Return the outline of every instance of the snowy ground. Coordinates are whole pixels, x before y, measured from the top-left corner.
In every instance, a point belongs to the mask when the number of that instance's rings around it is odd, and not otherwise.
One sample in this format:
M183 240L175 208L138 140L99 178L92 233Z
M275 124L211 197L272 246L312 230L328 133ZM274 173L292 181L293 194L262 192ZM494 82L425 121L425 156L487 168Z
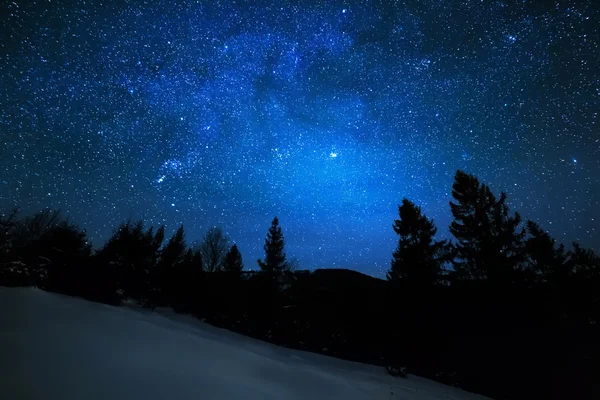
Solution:
M128 399L242 399L246 400L259 399L420 399L485 399L479 396L411 375L407 379L390 377L383 368L345 361L320 355L278 347L204 324L190 317L176 315L165 310L159 313L129 307L113 307L30 288L0 288L0 396L4 399Z

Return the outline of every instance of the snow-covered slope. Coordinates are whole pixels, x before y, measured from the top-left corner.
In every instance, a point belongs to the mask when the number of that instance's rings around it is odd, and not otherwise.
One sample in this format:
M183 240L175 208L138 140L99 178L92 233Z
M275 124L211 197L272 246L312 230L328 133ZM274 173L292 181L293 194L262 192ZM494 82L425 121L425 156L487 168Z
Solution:
M278 347L210 326L194 319L167 312L156 313L140 309L109 306L29 288L0 288L0 396L4 399L128 399L279 399L421 399L484 399L478 396L411 375L408 379L390 377L383 368L340 360L320 355Z

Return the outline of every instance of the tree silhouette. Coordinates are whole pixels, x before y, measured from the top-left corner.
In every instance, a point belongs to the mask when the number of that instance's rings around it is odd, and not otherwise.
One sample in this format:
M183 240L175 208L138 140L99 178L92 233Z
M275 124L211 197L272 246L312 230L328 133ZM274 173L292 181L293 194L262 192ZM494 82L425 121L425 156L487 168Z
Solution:
M476 177L459 170L456 174L451 194L457 203L450 202L451 211L454 218L450 226L450 231L457 240L456 249L457 261L454 262L455 276L460 279L482 280L486 279L495 281L506 280L514 280L516 271L520 270L524 256L523 245L524 229L519 229L521 219L518 213L513 216L509 216L509 209L506 203L506 194L502 193L500 199L496 199L487 185L479 183Z
M164 248L160 251L159 260L159 264L162 270L170 269L183 262L186 251L185 233L183 225L181 225L173 236L168 241Z
M144 224L141 220L134 224L129 221L123 224L117 229L98 253L98 256L102 263L109 266L115 272L123 290L126 294L136 298L147 297L149 288L149 276L156 264L159 255L158 250L164 238L164 227L160 227L155 235L153 227L144 232Z
M264 246L265 256L264 260L257 260L258 264L261 269L261 271L271 276L280 276L287 266L286 255L284 252L284 239L281 228L277 217L274 217L266 237Z
M447 241L434 241L437 230L433 222L421 213L421 208L404 197L398 209L399 217L393 224L393 229L399 236L398 248L394 251L390 269L387 275L388 280L395 280L404 279L418 285L429 285L437 282L443 269L443 264L451 259L451 249Z
M30 249L31 253L44 257L48 262L47 270L48 276L48 282L47 286L55 290L66 292L76 292L82 289L75 287L82 284L81 281L85 274L89 271L89 266L85 264L89 259L91 255L91 246L88 242L86 231L81 230L76 226L64 221L50 228L44 232L40 238L33 243Z
M183 261L174 267L174 282L172 295L173 304L175 308L191 312L197 312L202 303L202 288L204 273L202 256L200 246L196 246L188 248L183 257Z
M243 269L243 265L242 258L241 254L236 244L233 244L229 251L227 253L223 265L223 271L231 275L236 277L240 276Z
M33 243L41 238L44 234L64 221L59 210L45 209L21 220L16 222L12 227L11 240L12 247L18 252L18 257L29 259L33 256L37 256L30 251L30 248Z
M530 220L527 223L527 230L528 236L525 242L525 247L529 272L531 272L533 280L539 282L549 282L556 285L566 281L569 275L568 268L566 264L567 256L565 253L564 245L557 246L555 240L536 223Z
M164 237L164 230L159 230L153 240L153 250L158 249L155 253L157 258L149 275L149 290L148 305L152 307L172 301L173 294L176 290L176 273L175 269L183 262L186 249L185 236L183 225L178 228L178 229L163 248L157 249L157 244L162 242L161 236Z
M583 248L577 243L573 243L573 248L568 252L567 269L569 276L567 287L569 292L566 294L569 311L572 317L582 320L587 324L592 324L594 325L600 321L600 256L590 249Z
M8 261L10 251L12 244L12 240L14 232L15 227L18 221L17 222L18 209L13 209L10 214L6 215L4 214L0 215L0 268L4 262Z
M209 229L200 245L200 250L202 257L204 271L209 272L215 272L221 270L224 262L225 256L228 250L228 239L223 233L222 229L218 227L213 227Z
M568 269L573 273L585 279L594 279L600 277L600 256L596 255L593 250L583 248L577 243L573 243L573 249L568 252Z
M165 229L164 225L161 225L154 235L152 226L147 233L149 236L148 240L149 240L151 244L150 247L150 251L152 258L151 264L155 266L158 261L159 255L160 255L159 250L160 250L165 238Z

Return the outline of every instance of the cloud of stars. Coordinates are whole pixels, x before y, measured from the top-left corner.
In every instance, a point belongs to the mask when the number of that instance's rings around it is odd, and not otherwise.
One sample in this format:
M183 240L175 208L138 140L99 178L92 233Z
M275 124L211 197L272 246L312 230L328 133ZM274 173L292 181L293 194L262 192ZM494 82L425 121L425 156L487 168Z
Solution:
M59 208L87 230L95 245L100 246L118 223L128 218L144 218L148 224L165 224L172 232L183 222L190 241L201 237L209 226L220 225L242 250L247 267L255 267L271 217L277 215L283 227L289 256L298 258L303 268L346 267L381 276L388 267L396 239L391 225L403 196L415 201L438 224L441 236L448 236L450 190L455 170L463 169L478 176L497 192L507 191L512 208L546 227L559 240L597 247L600 193L600 22L598 5L524 1L389 1L277 2L115 1L38 1L4 2L0 46L0 207L34 211L44 207Z

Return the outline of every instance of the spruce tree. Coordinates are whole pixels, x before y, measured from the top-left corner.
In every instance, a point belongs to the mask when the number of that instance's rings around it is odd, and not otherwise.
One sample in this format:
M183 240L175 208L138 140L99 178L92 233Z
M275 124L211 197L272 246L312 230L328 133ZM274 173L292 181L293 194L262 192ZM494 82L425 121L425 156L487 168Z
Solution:
M230 249L225 256L223 267L223 271L231 275L236 277L240 276L243 269L243 265L242 258L241 254L236 244L234 244Z
M510 216L504 192L498 201L487 185L479 183L477 178L462 171L457 171L452 189L452 195L457 203L450 202L451 211L454 218L450 226L450 231L457 240L456 249L457 260L454 262L455 276L460 279L477 280L514 281L516 272L521 269L524 255L523 248L524 229L520 228L521 219L518 213Z
M158 256L158 250L164 238L164 227L159 228L155 235L153 227L144 232L144 224L142 219L133 225L129 220L117 229L98 253L99 260L104 263L111 266L115 270L122 289L126 295L141 299L148 296L150 274L154 269Z
M568 259L567 263L569 272L575 275L582 280L589 280L600 281L600 256L590 249L582 248L576 241L573 245L573 249L568 252Z
M397 280L402 279L418 286L429 285L438 282L445 262L449 261L451 254L451 248L447 241L435 241L434 238L437 231L433 221L422 214L421 208L404 197L398 210L399 218L394 221L393 229L399 236L398 248L394 251L390 269L387 275L388 280Z
M0 267L2 262L6 261L9 252L12 244L12 238L14 235L14 230L18 222L17 217L18 213L18 209L14 209L9 215L0 214Z
M531 274L534 281L556 284L561 284L564 280L568 278L568 268L566 265L567 256L563 245L557 246L555 240L536 223L530 220L527 223L527 230L528 236L525 242L525 246L527 261L527 269Z
M271 276L280 276L287 266L286 255L284 252L284 239L281 228L277 217L274 217L266 237L264 246L265 256L264 260L257 260L258 264L261 269L261 271Z
M184 229L182 224L163 248L158 251L156 265L150 274L151 288L151 295L149 301L152 306L172 300L175 289L177 274L176 268L180 267L184 260L186 248ZM160 236L155 242L159 242Z
M181 225L173 236L169 240L162 250L160 252L160 260L159 262L161 269L169 269L183 262L186 250L185 235L183 225Z

